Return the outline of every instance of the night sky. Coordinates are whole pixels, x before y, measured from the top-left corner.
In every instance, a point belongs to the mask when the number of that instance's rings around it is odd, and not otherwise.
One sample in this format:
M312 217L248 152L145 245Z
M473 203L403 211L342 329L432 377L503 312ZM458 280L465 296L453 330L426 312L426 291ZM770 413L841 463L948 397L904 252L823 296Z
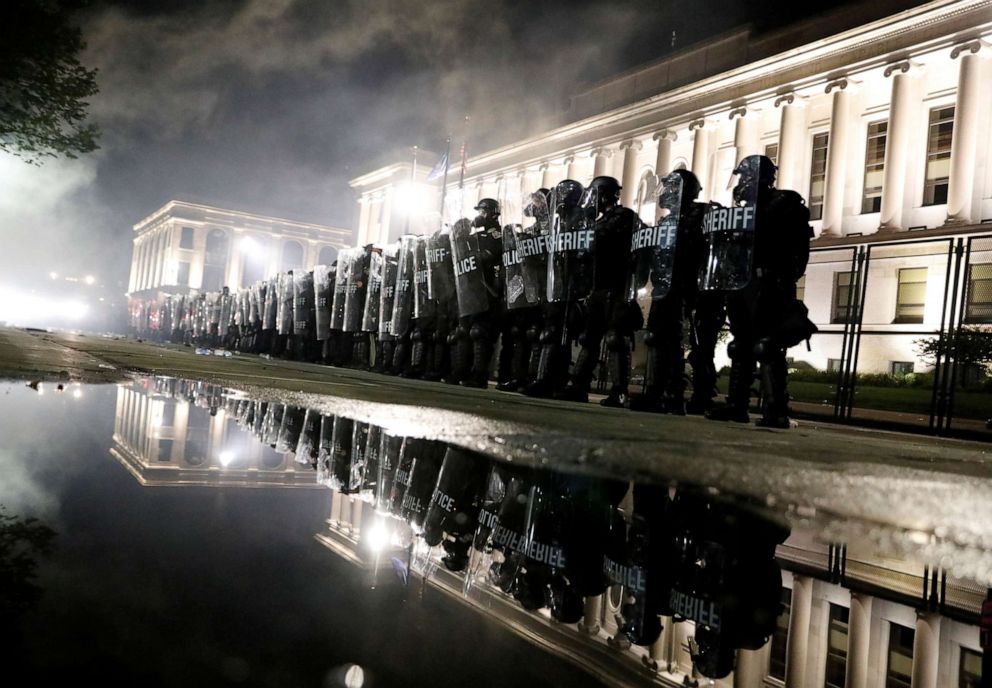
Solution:
M488 0L349 0L198 0L153 2L96 0L76 16L88 45L82 61L98 70L99 95L91 102L91 118L102 128L101 150L77 161L51 161L37 168L0 154L0 223L7 241L0 262L5 278L28 286L43 282L49 272L97 275L103 283L126 285L132 225L172 197L351 228L357 205L346 181L400 155L414 145L439 152L449 131L460 141L465 114L470 115L467 136L470 154L548 128L580 83L594 81L665 54L677 49L750 21L763 31L830 7L830 2L731 2L704 0L685 3L633 0L628 2Z

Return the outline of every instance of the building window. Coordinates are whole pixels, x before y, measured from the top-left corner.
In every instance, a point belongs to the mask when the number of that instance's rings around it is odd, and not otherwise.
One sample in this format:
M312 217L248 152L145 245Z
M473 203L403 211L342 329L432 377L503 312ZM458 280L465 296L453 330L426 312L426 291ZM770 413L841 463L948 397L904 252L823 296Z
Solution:
M848 631L849 611L846 607L829 604L829 623L827 652L825 674L825 688L844 688L845 684L846 666L848 647Z
M809 204L811 221L822 219L826 172L827 152L829 137L829 133L821 133L813 135L810 177Z
M301 244L295 241L286 241L283 246L281 268L283 272L300 269L303 267L303 248Z
M805 287L806 275L804 275L796 282L796 299L800 301L804 301L805 297Z
M189 286L190 264L188 261L180 261L178 264L177 276L176 281L177 286Z
M914 637L915 633L914 629L909 628L890 623L889 630L889 638L885 688L911 688Z
M965 319L966 323L992 323L992 263L969 265L968 278L968 286Z
M868 124L867 134L864 185L862 208L862 213L875 213L880 211L883 188L884 165L887 131L887 121Z
M898 284L896 310L894 323L922 323L924 314L927 274L927 268L905 268L898 271Z
M849 303L851 296L852 272L848 271L846 272L838 272L834 274L835 280L833 294L833 304L831 322L835 324L841 324L849 322L850 312L851 305Z
M834 358L827 358L827 371L832 372L840 372L842 368L842 359Z
M181 234L179 248L190 250L194 248L194 228L185 226L181 228Z
M337 259L338 251L335 247L329 246L323 246L319 251L317 264L328 266L333 265Z
M764 155L770 159L777 167L778 163L779 143L771 143L766 145L764 151Z
M202 282L200 287L205 291L220 291L224 284L230 242L227 233L222 230L215 229L210 231L206 239Z
M904 376L914 372L914 362L892 361L890 364L890 374L894 376Z
M167 462L171 460L172 451L174 440L172 439L158 439L158 461L163 462Z
M791 607L791 590L783 587L781 591L781 598L782 610L777 619L776 627L771 639L770 652L769 676L783 681L785 680L788 631Z
M958 688L978 688L981 686L982 672L982 654L962 647L959 662L959 669Z
M652 172L648 171L643 174L638 184L634 210L642 220L653 223L657 197L661 190L662 177L658 177Z
M950 106L930 110L927 145L927 151L923 205L933 205L946 204L948 192L952 137L955 108Z

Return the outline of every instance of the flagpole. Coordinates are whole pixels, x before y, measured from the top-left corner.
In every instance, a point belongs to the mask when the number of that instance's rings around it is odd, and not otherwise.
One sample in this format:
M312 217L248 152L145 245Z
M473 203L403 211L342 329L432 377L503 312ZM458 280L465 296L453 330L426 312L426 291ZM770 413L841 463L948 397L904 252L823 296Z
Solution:
M446 138L446 147L444 155L444 169L441 190L439 216L439 229L443 229L444 223L446 188L450 156L451 135Z

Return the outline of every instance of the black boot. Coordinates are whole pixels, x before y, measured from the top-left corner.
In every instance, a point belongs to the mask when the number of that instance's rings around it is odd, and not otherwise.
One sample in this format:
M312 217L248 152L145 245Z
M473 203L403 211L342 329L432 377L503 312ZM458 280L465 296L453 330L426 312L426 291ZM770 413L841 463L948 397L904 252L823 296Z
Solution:
M756 424L763 427L787 429L791 426L788 414L787 367L784 355L768 362L762 362L759 368L762 393L764 398L764 406L762 418Z
M730 373L727 398L724 406L712 408L705 416L712 420L731 421L749 424L750 420L748 413L754 369L754 359L741 353L732 353L732 362Z
M450 384L458 384L463 380L468 378L471 372L472 358L472 344L467 332L463 328L459 327L459 331L454 334L451 350L451 365L449 374L444 381Z
M599 345L591 346L583 342L574 366L571 379L564 389L554 395L554 399L569 401L588 402L588 393L592 378L599 356Z
M472 338L472 356L471 371L469 377L461 382L462 386L474 387L484 389L488 387L489 374L492 355L492 345L488 338L482 333Z
M607 362L609 378L611 382L611 390L608 396L600 401L600 405L606 407L622 408L627 404L628 398L630 367L630 349L626 338L611 334L608 338L608 344L609 348ZM612 337L616 341L609 341Z

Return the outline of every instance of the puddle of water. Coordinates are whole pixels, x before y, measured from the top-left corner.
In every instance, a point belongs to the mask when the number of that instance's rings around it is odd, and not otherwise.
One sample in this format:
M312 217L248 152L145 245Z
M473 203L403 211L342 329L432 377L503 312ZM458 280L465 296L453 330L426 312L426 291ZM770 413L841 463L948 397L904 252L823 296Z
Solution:
M58 533L52 553L36 553L40 597L15 625L23 663L47 677L78 675L84 666L100 666L122 677L279 684L355 685L359 672L373 684L530 685L639 684L761 685L766 678L785 680L803 666L809 685L844 685L845 673L857 669L898 682L929 666L940 667L941 685L980 685L982 659L978 620L992 572L988 543L967 533L897 527L880 520L853 520L831 511L830 502L715 488L713 483L605 472L590 475L553 469L597 460L595 448L583 460L556 456L555 443L493 432L482 446L405 434L409 424L330 400L310 408L199 382L157 376L115 386L7 385L1 398L5 443L0 501L12 517L35 516ZM530 443L542 460L526 464L502 461ZM71 640L86 627L94 641L82 647ZM799 495L812 483L797 477Z

